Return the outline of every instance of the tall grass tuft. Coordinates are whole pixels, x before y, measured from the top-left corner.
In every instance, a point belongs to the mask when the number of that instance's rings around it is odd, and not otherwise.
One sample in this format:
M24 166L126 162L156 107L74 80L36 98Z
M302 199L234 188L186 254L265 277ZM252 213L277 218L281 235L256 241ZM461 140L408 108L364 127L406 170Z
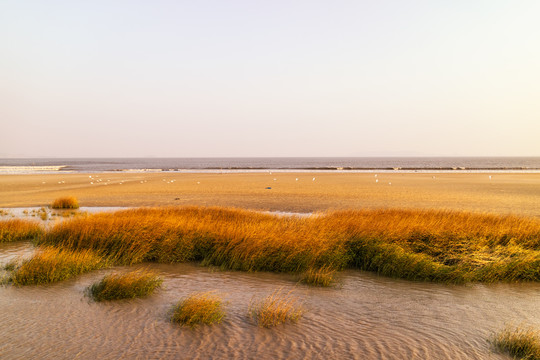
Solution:
M312 286L316 286L327 287L332 286L335 282L335 278L336 270L329 266L324 266L318 269L310 268L305 272L301 274L300 281L304 283Z
M79 205L78 200L74 197L61 197L63 198L59 198L55 199L51 205L51 208L56 209L78 209Z
M225 315L221 298L212 292L205 292L203 293L195 293L180 301L174 306L171 321L177 323L188 326L193 328L200 324L205 324L209 325L221 322Z
M530 328L526 329L522 328L511 328L509 327L496 334L492 339L492 343L501 351L507 352L511 355L520 359L533 360L540 360L540 333Z
M287 322L295 322L299 320L304 313L304 309L297 297L293 296L291 292L285 294L280 290L278 290L263 299L252 301L249 308L249 314L252 319L256 321L259 326L266 327L272 327Z
M382 275L420 281L432 281L454 283L508 281L540 281L540 220L508 216L498 216L445 211L403 210L357 210L332 212L306 218L274 216L246 210L219 208L183 207L179 208L144 208L120 211L112 214L95 214L57 224L46 232L40 241L44 244L77 250L89 249L117 264L131 264L145 261L168 262L200 261L204 265L212 265L233 270L308 273L311 279L316 279L314 269L333 269L356 268L375 272Z
M96 301L100 301L124 299L129 299L139 297L143 297L151 294L162 285L162 280L152 271L141 269L124 273L114 273L106 276L100 281L91 285L88 289L89 295Z
M10 242L15 241L35 239L42 235L44 231L43 227L39 223L32 221L17 219L11 219L9 220L4 220L0 221L0 242Z
M75 251L71 250L50 248L45 248L40 250L31 258L23 261L19 266L15 266L10 277L11 281L16 285L26 285L50 283L64 280L77 275L96 269L103 267L105 264L102 258L96 255L90 250Z

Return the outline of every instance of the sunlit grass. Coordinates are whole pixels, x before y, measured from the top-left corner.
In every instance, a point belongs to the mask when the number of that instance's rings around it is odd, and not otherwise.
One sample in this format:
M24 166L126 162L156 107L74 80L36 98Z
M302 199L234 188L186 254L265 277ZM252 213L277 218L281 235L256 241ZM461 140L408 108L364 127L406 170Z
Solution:
M500 351L506 352L518 359L535 360L540 360L540 333L531 328L520 328L518 327L514 328L508 327L496 334L495 334L491 341Z
M249 314L252 319L256 321L259 326L264 327L273 327L288 322L295 322L299 320L304 313L304 309L298 298L294 296L291 292L287 293L283 293L280 289L270 295L262 299L252 301L249 308Z
M19 264L10 266L13 270L10 276L11 282L16 285L26 285L50 283L64 280L80 274L103 267L105 264L102 258L98 256L90 250L73 251L73 250L50 248L40 249L32 258L24 260Z
M203 293L195 293L183 299L174 306L171 321L177 323L194 328L194 327L201 324L205 324L209 325L221 322L225 315L222 299L219 296L212 292L205 292Z
M43 227L39 223L32 221L17 219L11 219L9 220L0 220L0 242L10 242L15 241L35 239L43 234Z
M306 284L314 286L329 287L335 283L335 278L336 270L328 266L324 266L318 269L310 268L305 272L301 274L300 281Z
M319 281L313 272L322 269L340 270L346 268L358 268L389 276L415 280L460 283L474 281L540 281L540 220L508 216L498 216L445 211L385 210L339 211L306 218L292 217L279 217L245 210L218 208L184 207L180 208L146 208L127 210L110 214L96 214L55 225L43 236L43 243L71 249L91 249L115 263L130 264L146 261L167 262L199 261L206 265L212 265L234 270L306 273L315 282Z
M152 294L155 290L161 286L162 281L154 272L147 270L136 270L125 273L114 273L106 276L100 281L92 285L88 288L88 292L95 301L126 299L141 297Z
M74 197L63 197L61 198L55 199L51 205L51 208L56 209L78 209L79 205L78 200Z

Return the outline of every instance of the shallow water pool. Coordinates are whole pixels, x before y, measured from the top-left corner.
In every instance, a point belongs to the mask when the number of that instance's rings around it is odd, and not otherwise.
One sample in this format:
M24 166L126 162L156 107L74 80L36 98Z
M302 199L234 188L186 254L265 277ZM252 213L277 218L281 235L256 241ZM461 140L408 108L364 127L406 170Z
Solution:
M18 287L8 285L0 286L0 313L2 318L0 350L0 358L13 359L224 359L458 359L510 359L506 356L495 353L487 340L492 333L508 323L519 324L524 323L540 328L540 284L445 285L390 279L359 271L346 271L340 274L340 284L332 288L315 288L298 284L294 275L221 271L192 264L142 264L159 272L164 280L164 288L148 298L100 303L92 302L85 294L85 288L111 271L126 271L127 266L97 271L53 285ZM191 329L168 322L169 312L175 302L194 292L216 290L227 303L225 320L222 324ZM270 294L277 289L291 291L303 301L307 311L299 322L268 329L258 327L246 314L250 301ZM28 242L0 244L0 266L19 256L29 256L34 249Z

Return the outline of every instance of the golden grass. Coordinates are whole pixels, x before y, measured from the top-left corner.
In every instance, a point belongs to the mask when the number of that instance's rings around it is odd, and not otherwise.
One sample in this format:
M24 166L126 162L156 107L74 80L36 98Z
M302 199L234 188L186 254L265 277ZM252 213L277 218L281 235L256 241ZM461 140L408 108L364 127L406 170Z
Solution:
M520 359L533 360L540 360L540 333L530 328L512 328L508 327L495 335L491 340L494 345L501 351L509 353L512 356Z
M24 240L35 239L43 234L43 227L39 223L32 221L17 219L11 219L9 220L0 220L0 242L8 242Z
M88 288L89 295L96 301L127 299L146 296L151 294L162 285L162 281L155 272L143 269L139 269L125 273L115 273L107 275L99 282L95 283Z
M82 273L103 267L105 264L102 258L96 255L90 250L75 251L64 249L50 248L40 249L32 258L25 260L20 264L12 266L13 270L9 279L16 285L26 285L50 283L64 280Z
M271 327L279 325L286 322L295 322L299 320L303 314L304 310L302 305L297 297L293 296L291 292L285 294L280 290L276 290L274 293L262 299L252 301L249 308L249 314L252 319L256 321L259 326L266 327Z
M51 205L51 208L56 209L78 209L79 205L78 200L74 197L61 197L63 198L59 198L55 199Z
M189 296L179 302L174 306L171 321L177 323L188 326L193 328L200 324L205 324L209 325L221 322L225 315L221 298L212 292L205 292L201 293L196 293Z
M301 274L300 281L306 284L314 286L328 287L334 284L335 278L336 270L328 266L324 266L316 269L310 268L305 272Z
M204 265L213 265L235 270L288 272L297 273L324 268L339 270L347 267L373 271L384 275L414 280L452 282L456 283L472 281L540 281L540 220L508 216L498 216L445 211L395 210L373 210L339 211L306 218L276 216L238 209L191 207L172 208L144 208L121 211L111 214L96 214L55 225L42 238L42 243L72 249L91 249L115 263L128 264L146 261L169 262L201 261Z

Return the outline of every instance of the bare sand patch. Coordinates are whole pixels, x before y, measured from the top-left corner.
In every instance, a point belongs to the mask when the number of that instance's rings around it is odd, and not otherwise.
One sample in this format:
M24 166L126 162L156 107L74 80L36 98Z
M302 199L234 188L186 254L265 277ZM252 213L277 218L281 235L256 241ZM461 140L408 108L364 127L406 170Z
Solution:
M323 211L329 209L396 208L447 209L533 216L540 217L540 174L440 173L436 174L418 173L380 173L376 175L371 173L187 173L112 173L90 174L59 173L55 174L20 175L0 175L0 207L45 206L60 196L76 196L82 206L149 206L182 205L228 206L261 210L303 212Z

